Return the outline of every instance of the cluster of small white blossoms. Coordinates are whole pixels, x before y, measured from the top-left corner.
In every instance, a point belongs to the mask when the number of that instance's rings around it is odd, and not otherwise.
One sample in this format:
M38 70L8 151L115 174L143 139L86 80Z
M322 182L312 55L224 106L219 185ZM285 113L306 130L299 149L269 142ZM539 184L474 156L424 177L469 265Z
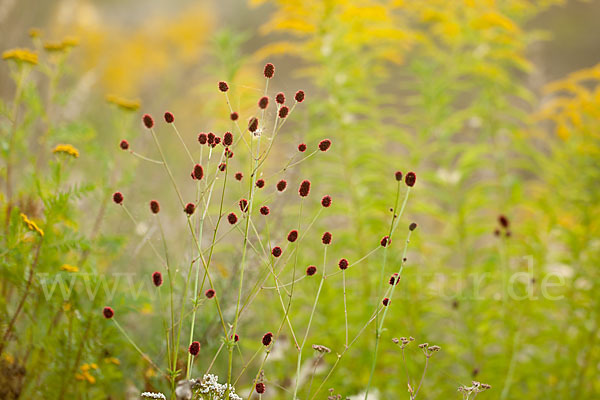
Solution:
M166 399L165 395L161 393L149 392L143 392L141 395L142 398L159 399L166 400Z
M201 381L196 382L194 387L195 393L200 395L202 399L211 400L226 400L225 396L228 390L229 390L228 400L242 400L242 398L236 394L233 386L229 384L220 384L218 381L218 376L211 374L205 374Z

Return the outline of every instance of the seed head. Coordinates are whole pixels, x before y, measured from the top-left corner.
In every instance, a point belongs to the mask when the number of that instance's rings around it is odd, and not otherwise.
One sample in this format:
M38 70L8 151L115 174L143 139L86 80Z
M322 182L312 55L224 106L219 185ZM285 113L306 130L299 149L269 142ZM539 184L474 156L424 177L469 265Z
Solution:
M499 215L498 217L498 221L503 228L508 228L510 223L509 222L508 218L504 215Z
M380 243L382 247L387 247L391 242L389 236L385 236L381 239Z
M279 181L276 186L278 191L281 192L282 192L286 189L287 185L287 181L282 179L282 180Z
M215 295L216 293L214 289L211 288L205 291L205 297L209 299L212 299Z
M107 306L103 308L103 314L106 319L110 319L113 318L114 314L114 312L112 308Z
M278 104L282 104L281 105L285 103L285 97L284 93L280 92L278 93L277 93L275 97L275 100Z
M189 203L185 206L184 210L186 214L191 215L193 214L195 210L195 206L194 203Z
M268 107L269 99L267 96L264 96L260 98L258 102L258 105L260 109L265 109Z
M260 212L263 216L267 216L270 212L270 211L269 207L265 205L260 208Z
M396 171L395 174L395 178L397 181L401 181L403 176L402 172L400 171Z
M227 92L229 89L229 87L227 83L223 81L220 81L218 85L220 91L223 92Z
M160 210L160 206L158 201L154 200L151 200L150 203L150 209L153 214L158 214Z
M269 79L273 77L274 76L275 68L273 64L271 63L267 63L264 68L264 76Z
M332 203L332 200L330 196L328 195L327 195L323 197L321 201L321 205L326 208L330 207Z
M243 178L243 173L241 172L236 172L235 177L236 180L241 181Z
M235 121L239 118L239 114L236 112L232 112L230 115L230 119L233 121Z
M148 114L144 114L142 118L143 122L146 127L146 128L150 129L154 126L154 122L152 117Z
M306 144L302 143L298 145L298 151L301 152L305 152L307 148Z
M323 139L319 144L319 150L323 151L323 152L327 151L330 147L331 145L331 141L328 139Z
M167 123L173 123L174 121L174 115L170 112L166 111L164 115L164 118Z
M409 172L406 174L405 181L406 185L410 187L412 187L415 185L416 181L416 174L413 172Z
M264 394L266 389L265 384L261 382L258 382L255 387L258 394Z
M202 145L206 144L208 139L208 138L206 133L200 133L198 136L198 142Z
M258 179L255 184L256 184L256 186L260 189L264 187L265 186L265 182L264 179Z
M295 95L295 99L298 103L303 102L305 98L305 94L304 91L300 90L298 91L297 91Z
M239 205L240 209L242 212L246 212L248 208L248 201L244 198L243 198L239 200Z
M226 146L231 146L233 143L233 134L230 132L226 132L223 137L223 144Z
M289 108L286 106L282 106L279 110L279 114L278 112L279 118L286 118L289 112Z
M236 224L238 220L238 218L236 214L232 212L227 217L229 223L232 225Z
M252 117L249 121L248 126L248 130L251 132L256 132L258 128L258 118L254 117Z
M121 139L120 145L119 145L122 150L127 150L129 148L129 144L128 141L123 139L122 141Z
M193 169L193 178L197 180L201 180L202 179L204 175L203 168L200 164L196 164Z
M272 255L277 258L281 256L282 252L282 249L278 246L277 246L272 249Z
M413 224L412 222L409 226L409 230L411 231L413 231L417 228L417 224L413 222Z
M189 347L189 352L192 356L196 356L199 354L200 350L200 343L197 341L193 341Z
M306 270L306 275L309 276L313 276L317 271L317 267L313 265L310 265Z
M303 181L302 181L300 186L299 189L299 195L302 197L307 197L310 191L310 186L311 184L309 180L305 180Z
M341 270L344 270L348 268L349 263L347 259L343 258L339 260L338 265Z
M322 243L326 245L328 245L331 243L332 239L332 234L329 232L325 232L322 236Z
M385 298L382 300L382 304L385 306L389 306L388 305L390 301L389 298Z
M156 287L160 287L161 286L163 282L163 278L161 273L158 271L157 271L152 274L152 279L153 283Z
M117 204L122 204L124 199L123 194L120 192L115 192L113 195L113 201Z
M262 339L262 344L265 346L267 346L271 344L273 338L273 334L270 332L266 332L268 333L265 333Z
M295 242L298 238L298 231L296 230L292 230L288 233L287 240L291 243Z

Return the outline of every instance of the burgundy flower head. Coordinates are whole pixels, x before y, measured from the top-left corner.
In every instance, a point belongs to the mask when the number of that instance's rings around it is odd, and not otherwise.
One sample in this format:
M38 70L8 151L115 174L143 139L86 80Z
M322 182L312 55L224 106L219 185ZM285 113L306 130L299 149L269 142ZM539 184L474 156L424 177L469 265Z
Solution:
M154 126L154 122L152 117L148 114L144 114L142 118L143 122L143 123L146 127L146 128L150 129Z
M331 144L331 140L327 139L323 139L319 144L319 150L323 151L324 152L328 150L330 148Z
M412 222L409 226L409 230L411 231L413 231L417 228L417 224L413 222L413 224Z
M227 217L229 223L232 225L236 224L238 220L238 218L236 214L232 212Z
M221 163L218 165L218 169L222 172L226 170L226 163Z
M416 174L413 172L409 172L406 174L405 181L406 185L410 187L412 187L415 185L416 181Z
M214 140L212 144L212 146L213 148L221 142L221 138L220 137L215 135Z
M206 144L208 140L208 137L206 133L200 133L198 136L198 142L202 145Z
M313 276L317 271L317 267L313 265L310 265L306 270L306 275L309 276Z
M167 123L173 123L174 121L174 115L170 112L166 111L164 115L164 118Z
M271 344L273 337L273 336L272 332L269 332L265 333L262 339L262 344L265 346L267 346Z
M387 247L391 242L390 237L386 235L381 239L380 243L382 247Z
M263 188L265 186L265 182L264 179L258 179L255 184L259 188Z
M229 88L228 84L224 81L220 81L218 85L220 91L222 92L226 92L230 89Z
M241 181L243 178L243 173L241 172L236 172L235 175L235 179L239 181Z
M279 118L286 118L289 113L289 108L286 106L282 106L279 110L279 114L278 112Z
M234 155L233 151L232 151L228 148L226 148L224 152L225 157L229 159L230 157L231 159Z
M384 298L382 301L382 303L384 306L388 306L388 305L390 302L389 298Z
M287 240L291 243L295 242L298 238L298 231L296 230L292 230L288 233Z
M302 143L298 145L298 151L301 152L305 152L307 148L307 147L305 143Z
M389 284L392 285L397 285L401 279L397 273L395 273L390 277Z
M203 178L204 174L203 168L200 164L196 164L193 169L193 178L197 180L201 180Z
M103 315L106 319L110 319L114 316L114 312L112 308L107 306L103 308Z
M260 208L260 212L263 216L267 216L270 212L270 211L269 207L265 205Z
M161 286L163 282L163 278L161 273L158 271L157 271L152 274L152 279L153 283L156 287L160 287Z
M230 119L233 121L235 121L239 118L239 114L236 112L232 112L230 115Z
M332 234L329 232L325 232L322 236L322 243L326 245L328 245L331 243L332 239Z
M258 394L264 394L266 389L265 384L261 382L258 382L255 387Z
M226 146L231 146L233 143L233 134L230 132L226 132L223 137L223 144Z
M503 228L508 228L510 223L509 222L508 218L504 215L499 215L498 217L498 221Z
M239 335L237 334L233 335L235 336L230 336L230 338L234 339L234 342L238 342L239 340Z
M258 118L254 117L252 117L249 121L248 126L248 130L251 132L256 132L258 129Z
M277 93L275 97L275 101L279 104L281 104L281 105L285 103L285 97L284 93L280 92L281 93Z
M200 350L200 343L197 341L193 341L195 342L192 342L189 348L189 352L192 356L196 356L199 354Z
M396 171L395 174L395 178L397 181L401 181L403 176L402 172L400 171Z
M129 148L129 144L128 141L123 139L123 141L122 139L119 145L122 150L127 150Z
M264 68L264 75L265 77L270 79L271 78L274 76L275 68L273 64L271 63L267 63Z
M248 201L244 198L243 198L239 200L239 205L240 209L242 212L246 212L248 209Z
M302 197L307 197L310 191L310 186L311 184L309 180L305 180L303 181L302 181L300 186L299 189L299 195Z
M295 95L295 99L298 103L303 102L305 98L305 95L304 91L300 90L298 90Z
M277 246L272 249L272 255L277 258L281 256L282 252L282 251L281 247Z
M348 268L349 264L348 260L344 258L343 258L339 260L338 265L341 270L344 270Z
M195 210L195 206L194 203L189 203L185 206L184 210L186 214L191 215L193 214Z
M117 204L122 204L124 199L123 194L120 192L115 192L113 195L113 201Z
M150 209L153 214L158 214L160 210L160 206L158 201L154 200L151 200L149 204L150 205Z
M287 185L287 181L282 179L277 183L276 187L279 192L282 192L286 189Z
M205 291L205 297L209 299L212 299L215 295L216 293L214 289L210 288Z
M323 197L321 201L321 205L326 208L330 207L332 203L332 200L330 196L328 195L327 195Z
M211 132L210 131L207 135L207 143L209 144L213 144L215 140L215 134Z
M258 105L260 109L265 109L268 107L269 99L267 96L264 96L260 98L258 102Z

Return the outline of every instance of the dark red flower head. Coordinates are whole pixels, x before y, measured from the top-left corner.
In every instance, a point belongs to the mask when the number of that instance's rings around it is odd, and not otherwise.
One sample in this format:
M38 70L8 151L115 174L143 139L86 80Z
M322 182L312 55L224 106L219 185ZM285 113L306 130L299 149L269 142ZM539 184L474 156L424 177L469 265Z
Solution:
M236 172L235 177L236 180L241 181L243 178L243 173L241 172Z
M298 90L295 95L295 100L300 103L301 102L303 102L305 98L305 94L304 91L300 90Z
M142 119L144 124L146 127L146 128L150 129L154 126L154 122L152 117L148 114L144 114Z
M302 181L300 186L299 189L299 195L302 197L307 197L310 191L310 186L311 184L309 180L305 180L303 181Z
M413 222L413 224L412 222L409 226L409 230L411 231L413 231L417 228L417 224Z
M396 171L395 174L395 178L397 181L401 181L403 176L402 172L400 171Z
M317 271L317 267L313 265L310 265L306 270L306 275L309 276L313 276Z
M263 188L265 185L265 181L262 179L258 179L255 184L259 188Z
M215 139L215 134L211 132L210 131L207 135L207 143L209 144L213 144Z
M260 212L263 216L267 216L270 212L270 211L269 207L265 205L260 208Z
M215 135L214 139L214 143L213 141L212 146L213 148L221 142L221 138L220 137Z
M195 205L193 203L189 203L185 206L184 210L186 214L191 215L194 213L195 209Z
M248 130L251 132L256 132L258 129L258 118L254 117L252 117L249 121L248 126Z
M380 243L382 247L387 247L391 242L389 236L385 235L381 240Z
M198 142L202 145L206 144L208 139L207 134L202 132L198 136Z
M153 214L158 214L160 210L160 206L158 201L154 200L151 200L149 204L150 205L150 209Z
M390 302L389 298L384 298L382 301L382 303L384 306L388 306L388 305Z
M282 106L279 110L279 114L278 112L279 118L286 118L289 113L289 108L286 106Z
M286 189L287 185L287 181L282 179L277 183L276 187L279 192L282 192Z
M216 293L214 289L210 288L205 291L205 297L209 299L212 299L215 295Z
M326 208L330 207L332 203L332 198L328 195L327 195L323 197L321 201L321 205Z
M225 163L221 163L218 165L218 169L223 172L224 171L226 170L226 165Z
M272 249L272 255L277 258L281 256L282 252L282 251L281 247L277 246Z
M296 230L292 230L288 233L287 240L292 243L295 242L298 238L298 231Z
M236 224L238 220L238 218L236 214L232 212L232 213L229 214L227 218L229 223L232 225Z
M258 394L264 394L266 389L265 384L261 382L258 382L255 387Z
M173 123L174 121L174 115L170 112L166 111L164 115L164 118L167 123Z
M323 139L319 144L319 150L323 151L323 152L327 151L330 147L331 145L331 141L328 139Z
M273 336L272 332L269 332L265 333L262 339L262 344L265 346L267 346L271 344L273 337Z
M153 283L156 287L160 287L161 286L163 282L163 278L161 273L158 271L157 271L152 274L152 279Z
M200 350L200 343L197 341L193 341L189 347L189 352L192 356L196 356L199 354Z
M349 264L348 260L344 258L343 258L339 260L338 265L341 270L344 270L348 268Z
M233 338L235 342L238 342L239 341L239 337L238 334L234 334L236 335L229 337L232 338Z
M196 164L193 169L193 178L197 180L201 180L202 179L204 175L203 168L200 164Z
M223 144L226 146L231 146L233 143L233 134L230 132L226 132L223 137Z
M322 243L326 245L328 245L331 243L332 239L332 234L329 232L325 232L322 236Z
M232 112L230 115L230 119L233 121L235 121L239 118L239 114L236 112Z
M115 192L113 195L113 201L117 204L122 204L124 199L123 194L120 192Z
M271 63L267 63L264 68L264 75L265 77L270 79L271 78L274 76L275 68L273 64Z
M129 144L128 141L123 139L122 141L121 139L120 145L119 145L122 150L127 150L129 148Z
M410 187L412 187L415 185L416 181L416 174L413 172L409 172L406 174L405 181L406 185Z
M269 99L267 96L264 96L260 98L258 102L258 105L260 109L265 109L268 107Z
M228 148L226 148L224 152L225 157L229 159L230 157L231 159L234 155L233 151L232 151Z
M284 93L280 92L278 93L277 93L275 97L275 100L278 104L282 104L281 105L285 103L285 97Z
M303 152L305 152L307 148L306 144L302 143L298 145L298 151Z
M242 212L246 212L248 208L248 201L244 198L243 198L239 200L239 205L240 209Z
M503 228L508 228L510 223L509 222L508 218L504 215L499 215L498 218L498 220L500 224Z
M103 314L106 319L110 319L114 316L114 312L112 308L107 306L103 308Z
M401 279L397 273L395 273L390 277L389 284L392 285L397 285Z
M227 92L229 89L229 87L227 83L223 81L220 81L218 85L220 91L223 92Z

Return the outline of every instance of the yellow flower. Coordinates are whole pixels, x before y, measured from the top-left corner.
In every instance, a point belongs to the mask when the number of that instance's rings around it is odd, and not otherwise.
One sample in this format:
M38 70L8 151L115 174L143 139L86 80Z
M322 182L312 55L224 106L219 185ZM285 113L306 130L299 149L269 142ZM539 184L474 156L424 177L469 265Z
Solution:
M44 233L42 229L38 227L36 223L32 220L28 218L25 214L21 213L20 215L23 221L27 226L29 230L37 232L40 236L44 237Z
M78 39L75 37L69 36L60 41L48 41L44 43L44 49L51 52L56 52L68 50L70 48L78 45Z
M37 28L31 28L29 31L29 36L33 38L40 37L42 34L41 30Z
M53 153L63 153L71 156L75 158L79 158L79 152L76 148L69 144L59 144L54 148Z
M78 272L78 267L67 264L63 264L60 268L61 270L69 272Z
M98 367L96 363L91 363L90 366L92 369L98 369Z
M80 367L81 371L85 372L89 371L90 367L90 365L88 364L84 364Z
M63 311L68 312L72 307L71 303L67 302L66 301L63 305Z
M85 380L85 378L82 374L76 373L75 375L75 379L80 380Z
M128 99L115 95L110 94L106 96L106 101L110 103L114 104L123 109L129 111L135 111L140 108L141 104L139 99Z
M116 358L114 357L104 358L104 362L108 364L120 365L120 361Z
M91 384L93 384L97 381L96 380L92 375L87 372L84 372L83 375L87 381Z
M34 65L38 65L38 55L33 51L26 48L17 48L4 51L1 57L5 60L13 60L18 63L22 62L27 63Z

